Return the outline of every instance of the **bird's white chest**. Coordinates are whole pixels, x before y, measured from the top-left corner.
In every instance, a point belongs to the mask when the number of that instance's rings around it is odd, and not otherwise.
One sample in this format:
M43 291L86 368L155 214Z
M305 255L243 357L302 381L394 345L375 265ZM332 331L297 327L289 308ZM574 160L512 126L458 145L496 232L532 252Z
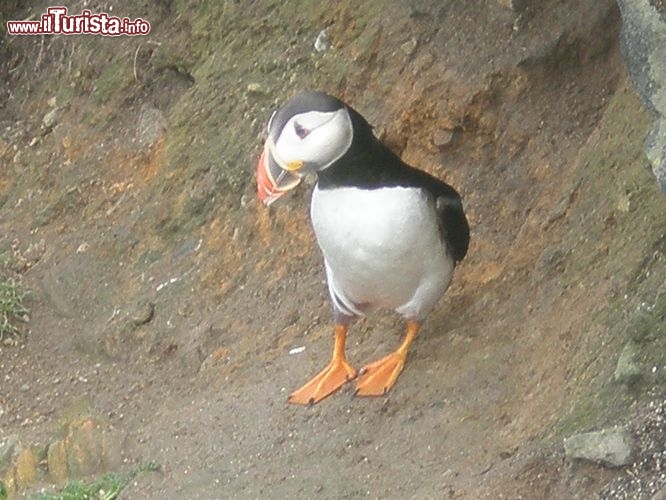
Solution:
M326 261L329 287L344 300L357 305L372 305L391 308L409 316L418 316L430 309L448 287L453 267L453 262L441 241L434 209L426 195L420 189L397 187L369 190L354 188L339 188L322 191L316 187L312 197L311 216L316 236Z

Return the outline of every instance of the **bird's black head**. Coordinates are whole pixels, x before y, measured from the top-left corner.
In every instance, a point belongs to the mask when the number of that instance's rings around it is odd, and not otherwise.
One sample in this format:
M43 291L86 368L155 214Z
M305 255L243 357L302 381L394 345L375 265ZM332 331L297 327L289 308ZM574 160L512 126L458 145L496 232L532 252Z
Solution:
M348 152L360 134L364 135L370 128L366 121L353 109L338 99L323 92L308 91L296 95L275 111L269 120L264 150L259 162L257 174L259 196L264 203L269 204L283 194L297 185L304 174L311 173L319 173L331 166Z

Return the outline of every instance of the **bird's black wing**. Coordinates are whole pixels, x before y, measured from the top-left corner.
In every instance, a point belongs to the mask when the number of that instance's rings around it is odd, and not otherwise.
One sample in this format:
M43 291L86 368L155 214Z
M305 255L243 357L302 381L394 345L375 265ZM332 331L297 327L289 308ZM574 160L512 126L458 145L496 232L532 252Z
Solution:
M456 261L461 261L465 256L468 249L470 237L470 231L468 222L464 213L460 197L452 197L448 195L443 195L436 198L436 207L439 223L440 234L451 250L453 256Z
M410 171L408 176L413 183L427 192L434 198L440 233L442 239L447 245L456 261L461 261L465 256L469 247L470 235L470 228L464 212L461 197L455 189L446 183L424 171L405 165Z

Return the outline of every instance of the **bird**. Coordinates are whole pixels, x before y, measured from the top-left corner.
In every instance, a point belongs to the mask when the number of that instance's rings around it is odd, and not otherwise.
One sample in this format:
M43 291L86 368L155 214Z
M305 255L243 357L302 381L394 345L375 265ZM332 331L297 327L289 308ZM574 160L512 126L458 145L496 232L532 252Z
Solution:
M310 216L315 236L323 256L328 289L333 308L334 347L330 362L323 370L289 396L288 403L312 405L331 395L347 383L355 380L355 396L383 396L393 387L404 367L408 352L423 322L450 285L455 267L467 254L470 238L470 229L459 193L449 184L404 162L375 136L371 125L359 112L341 100L324 92L307 90L297 93L272 114L268 122L265 142L257 164L257 193L260 201L267 207L298 185L304 176L315 175L316 180L311 199ZM357 371L347 359L346 342L350 325L369 310L377 308L396 311L406 322L404 338L396 350Z

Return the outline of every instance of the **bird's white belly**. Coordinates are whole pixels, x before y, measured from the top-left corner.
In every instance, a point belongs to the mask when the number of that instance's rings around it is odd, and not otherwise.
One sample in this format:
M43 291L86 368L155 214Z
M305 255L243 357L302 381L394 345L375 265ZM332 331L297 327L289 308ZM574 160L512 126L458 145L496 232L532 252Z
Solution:
M418 189L397 187L369 190L348 187L325 190L315 189L312 200L311 215L316 237L324 255L330 290L337 307L345 314L358 315L366 305L395 309L407 318L420 319L430 311L449 285L454 264L440 237L434 210L427 197Z

